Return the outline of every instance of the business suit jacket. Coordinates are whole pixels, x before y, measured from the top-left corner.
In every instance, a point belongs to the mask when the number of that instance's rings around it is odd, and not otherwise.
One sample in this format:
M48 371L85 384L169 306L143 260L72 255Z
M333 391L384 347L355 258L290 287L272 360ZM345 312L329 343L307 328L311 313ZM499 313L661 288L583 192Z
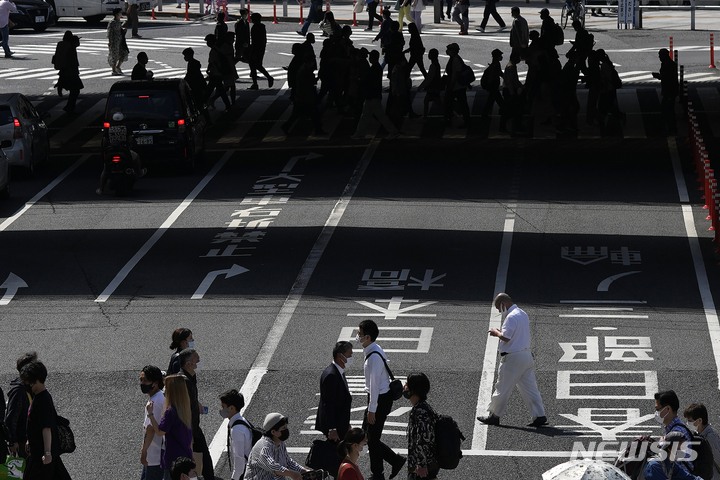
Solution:
M336 429L341 440L350 428L350 413L352 398L343 378L337 367L332 363L322 373L320 381L320 399L316 421L315 429L322 432L327 435L330 429Z

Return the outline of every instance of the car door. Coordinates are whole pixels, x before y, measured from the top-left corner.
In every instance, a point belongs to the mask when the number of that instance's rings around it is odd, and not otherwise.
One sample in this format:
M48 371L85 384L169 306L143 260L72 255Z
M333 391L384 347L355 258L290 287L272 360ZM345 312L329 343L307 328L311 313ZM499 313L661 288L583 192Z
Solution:
M36 151L42 152L42 158L47 158L49 154L48 128L44 121L42 116L25 96L21 97L25 100L29 112L32 117L33 122L36 124L36 134L37 138Z
M33 106L23 95L19 95L18 100L18 109L22 118L21 123L27 131L31 139L33 156L32 162L34 163L44 158L46 150L46 136L44 131L39 124L42 121Z

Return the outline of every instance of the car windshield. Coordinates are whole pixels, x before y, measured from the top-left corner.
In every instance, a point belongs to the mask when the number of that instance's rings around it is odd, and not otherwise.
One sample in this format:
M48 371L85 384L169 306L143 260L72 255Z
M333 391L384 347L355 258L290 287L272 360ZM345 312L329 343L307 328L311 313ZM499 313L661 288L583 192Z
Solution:
M123 113L125 120L138 121L145 119L175 119L180 118L180 104L177 92L159 90L147 92L127 91L111 93L108 103L108 111L113 112L119 111Z
M0 105L0 126L5 126L13 123L14 118L10 109L9 105Z

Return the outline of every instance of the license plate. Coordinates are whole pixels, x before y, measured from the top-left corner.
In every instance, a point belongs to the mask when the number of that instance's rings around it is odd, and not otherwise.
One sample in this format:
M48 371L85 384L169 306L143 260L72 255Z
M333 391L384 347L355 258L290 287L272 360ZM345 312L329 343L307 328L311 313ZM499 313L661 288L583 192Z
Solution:
M136 142L137 145L152 145L153 143L153 137L151 136L139 136L141 137L137 137Z
M35 23L45 23L46 20L44 16L35 16Z
M126 128L123 124L118 126L110 126L109 129L109 133L112 134L121 134L125 135L126 133Z

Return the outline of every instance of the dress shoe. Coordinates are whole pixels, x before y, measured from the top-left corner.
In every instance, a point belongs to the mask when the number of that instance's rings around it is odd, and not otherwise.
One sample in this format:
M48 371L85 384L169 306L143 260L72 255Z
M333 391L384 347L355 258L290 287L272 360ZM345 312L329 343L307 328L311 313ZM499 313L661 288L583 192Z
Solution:
M542 417L537 417L530 423L526 425L529 427L539 427L543 426L548 425L548 422L546 416L540 416Z
M402 469L405 464L406 464L407 458L403 457L401 457L401 461L393 465L391 473L388 479L392 479L397 476Z
M492 425L496 426L500 425L499 417L492 414L484 417L481 416L477 417L477 420L487 425Z

